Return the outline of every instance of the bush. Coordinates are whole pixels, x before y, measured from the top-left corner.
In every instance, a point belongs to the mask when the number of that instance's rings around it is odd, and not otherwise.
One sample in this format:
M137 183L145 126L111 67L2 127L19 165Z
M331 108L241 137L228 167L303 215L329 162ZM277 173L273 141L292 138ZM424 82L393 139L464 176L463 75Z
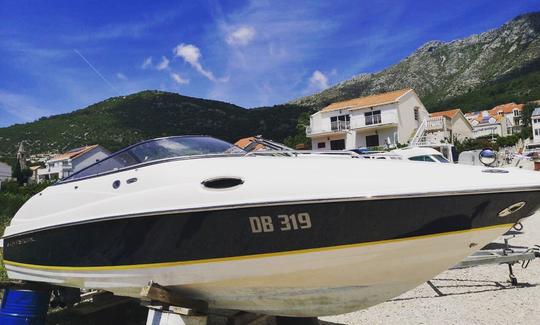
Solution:
M463 141L455 141L454 144L458 155L464 151L475 150L487 148L491 148L495 150L499 150L499 143L491 141L491 137L488 138L484 137L473 139L467 138Z
M513 146L518 142L520 138L521 137L516 134L514 134L509 136L503 137L498 137L496 140L497 145L500 147L509 147Z

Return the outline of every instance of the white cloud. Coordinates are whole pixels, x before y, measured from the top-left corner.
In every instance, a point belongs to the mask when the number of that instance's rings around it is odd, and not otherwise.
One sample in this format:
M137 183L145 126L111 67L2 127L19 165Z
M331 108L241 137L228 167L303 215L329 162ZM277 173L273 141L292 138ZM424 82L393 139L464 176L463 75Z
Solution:
M116 74L116 77L121 80L125 81L129 79L124 75L125 74L119 72L119 73Z
M201 55L199 48L191 44L187 44L181 43L183 44L178 45L173 49L173 53L177 56L182 58L194 68L201 74L207 78L212 81L216 81L216 79L212 72L203 68L202 64L199 62Z
M226 42L230 45L246 45L250 43L254 38L256 34L256 32L254 28L250 26L242 26L232 31L231 31L228 36L227 35Z
M143 62L141 66L142 69L146 69L152 67L152 57L150 56L151 57L147 57Z
M325 89L329 87L328 80L327 76L317 69L316 71L314 71L309 80L309 85L311 89L320 90L321 90Z
M162 56L162 60L156 67L157 70L164 70L168 69L170 61L164 56Z
M170 73L171 78L177 83L180 84L187 84L189 83L189 79L186 79L182 78L179 74L172 72L174 73Z

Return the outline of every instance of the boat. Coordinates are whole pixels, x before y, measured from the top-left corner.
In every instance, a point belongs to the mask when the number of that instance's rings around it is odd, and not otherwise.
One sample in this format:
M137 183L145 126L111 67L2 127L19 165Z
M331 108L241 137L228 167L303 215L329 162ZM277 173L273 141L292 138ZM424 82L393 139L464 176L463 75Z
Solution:
M421 284L454 265L509 230L517 222L532 215L540 206L540 174L522 170L503 170L485 167L405 161L354 159L347 155L269 154L248 153L226 142L206 136L177 136L150 140L126 148L56 183L30 199L16 214L4 235L4 262L10 279L47 283L59 287L103 289L116 295L140 298L140 289L152 281L187 298L207 301L209 308L239 310L274 315L305 317L339 314L369 307L397 296Z

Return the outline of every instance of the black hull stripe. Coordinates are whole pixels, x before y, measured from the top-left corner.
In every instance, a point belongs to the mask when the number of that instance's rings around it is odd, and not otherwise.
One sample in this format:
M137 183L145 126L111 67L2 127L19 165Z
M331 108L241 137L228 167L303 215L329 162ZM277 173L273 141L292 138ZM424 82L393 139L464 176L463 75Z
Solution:
M359 247L370 246L408 241L453 235L495 229L509 229L515 224L511 223L509 224L502 224L473 229L461 230L435 234L395 239L342 245L338 246L305 249L299 250L249 255L207 259L184 261L158 263L140 264L109 266L78 267L60 266L38 265L15 262L7 260L2 261L4 264L12 266L29 268L33 269L67 271L95 271L118 270L149 268L159 268L198 264L222 262L263 258L288 255L312 253Z
M540 192L513 193L395 199L303 204L182 213L110 220L67 226L4 239L4 260L23 264L73 268L120 267L128 265L154 265L172 263L190 263L250 256L319 250L414 238L503 225L507 227L537 210L540 204ZM501 218L498 213L519 202L526 202L525 207ZM299 217L309 215L310 223L304 222L302 229ZM259 220L258 230L253 227L253 220ZM294 221L286 225L287 218ZM263 221L267 228L260 228Z
M41 231L49 230L98 222L131 218L165 215L184 214L198 212L207 212L238 209L266 207L276 207L292 205L317 204L324 203L338 203L389 200L442 197L479 195L494 194L529 193L540 193L540 186L534 187L522 187L488 190L490 189L458 191L434 192L414 193L395 195L383 195L336 198L327 199L327 198L301 200L293 201L279 201L237 204L211 206L200 208L192 208L156 211L143 213L131 214L108 216L94 219L70 222L41 228L35 228L31 230L1 237L3 239L8 239Z

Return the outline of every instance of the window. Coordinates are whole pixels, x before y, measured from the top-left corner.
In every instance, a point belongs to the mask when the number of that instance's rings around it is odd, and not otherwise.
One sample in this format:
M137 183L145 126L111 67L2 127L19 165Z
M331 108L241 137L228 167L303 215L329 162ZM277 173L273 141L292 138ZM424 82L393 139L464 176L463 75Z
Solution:
M420 155L422 156L418 156L410 157L409 160L415 161L432 162L436 162L430 156L426 155Z
M334 116L330 118L332 131L339 130L345 130L350 128L350 115L346 115Z
M379 124L381 123L381 111L379 110L375 111L367 112L363 115L365 115L365 123L366 125Z
M516 117L521 115L521 112L518 110L514 110L513 112Z
M344 150L345 148L345 140L343 139L339 140L331 140L330 142L331 150Z
M317 148L322 149L320 148L324 148L326 147L326 143L324 142L320 142L317 144Z
M372 135L366 136L366 147L370 148L371 147L378 147L379 145L379 137L376 133L375 135Z
M414 117L416 121L419 121L420 117L419 119L419 107L414 107Z
M534 129L534 132L536 136L540 136L540 129Z

